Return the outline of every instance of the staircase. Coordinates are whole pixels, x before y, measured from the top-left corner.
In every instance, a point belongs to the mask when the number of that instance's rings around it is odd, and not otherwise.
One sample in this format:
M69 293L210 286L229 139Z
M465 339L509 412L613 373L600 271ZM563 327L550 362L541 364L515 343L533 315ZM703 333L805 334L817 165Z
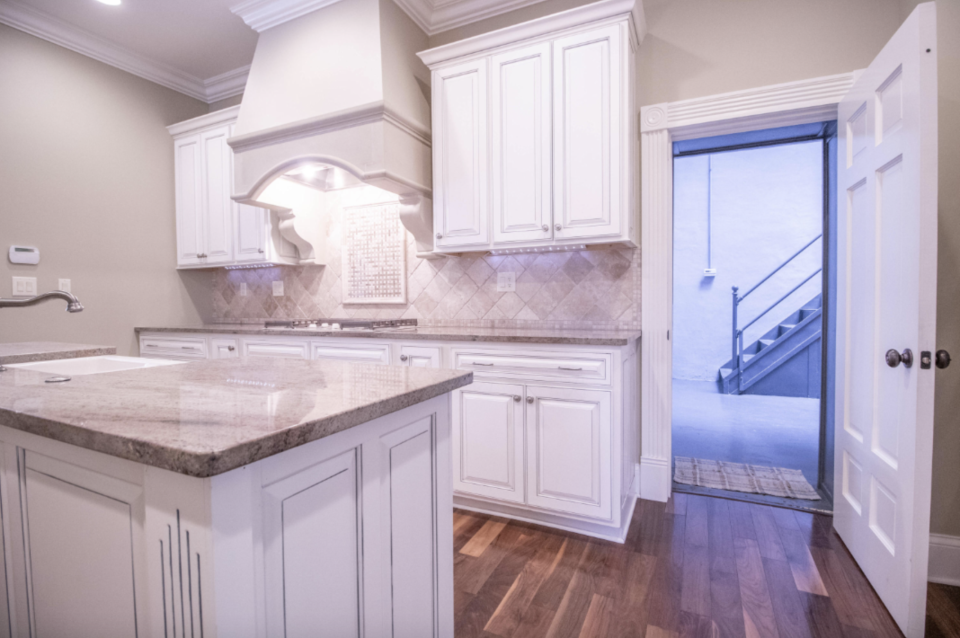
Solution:
M733 358L720 367L718 381L720 391L727 394L754 394L816 398L820 398L822 315L822 294L818 294L813 299L754 342L742 349L739 371Z

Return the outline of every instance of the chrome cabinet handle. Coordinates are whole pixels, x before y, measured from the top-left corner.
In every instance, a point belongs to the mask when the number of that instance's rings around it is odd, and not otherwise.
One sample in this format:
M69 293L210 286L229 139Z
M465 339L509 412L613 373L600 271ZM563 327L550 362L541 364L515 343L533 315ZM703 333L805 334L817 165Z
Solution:
M515 402L519 402L521 401L521 397L519 395L515 395L513 398L514 403Z
M912 367L913 361L913 352L909 349L905 349L902 353L898 353L895 349L889 349L885 355L885 359L888 366L895 369L902 362L906 368Z
M181 349L186 350L195 350L198 348L191 346L181 346Z
M583 371L582 367L569 367L559 366L558 368L559 370L570 371Z
M436 233L436 239L442 239L443 236L442 233L438 233L440 232Z
M535 402L535 398L531 396L528 396L526 400L528 404L532 404Z
M549 230L549 225L545 224L541 227L544 232L548 232Z
M404 354L400 356L400 361L405 362L408 360L408 356Z
M471 364L475 366L479 366L490 367L495 365L493 363L489 363L474 362Z
M557 231L561 231L562 229L562 225L558 223L555 226L555 230Z

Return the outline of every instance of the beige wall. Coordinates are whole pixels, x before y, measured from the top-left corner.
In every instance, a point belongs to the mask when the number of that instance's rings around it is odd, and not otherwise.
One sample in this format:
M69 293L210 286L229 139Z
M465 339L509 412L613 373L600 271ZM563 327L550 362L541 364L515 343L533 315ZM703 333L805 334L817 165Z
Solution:
M134 325L195 323L209 307L209 273L176 273L173 167L173 145L164 126L208 112L206 104L0 24L0 250L0 296L11 295L11 275L36 276L41 291L57 288L57 278L71 278L74 292L86 306L84 313L68 315L59 301L27 309L0 309L0 341L53 340L116 345L121 354L136 353ZM5 255L11 244L35 245L42 251L39 266L11 265Z
M918 0L805 0L794 2L774 2L763 0L645 0L644 7L649 29L638 58L638 88L640 105L684 99L850 71L867 66L916 5ZM960 178L960 51L960 0L938 1L940 205L938 296L938 348L948 349L960 361ZM960 368L937 373L932 532L960 536ZM529 7L431 37L431 47L584 4L583 0L549 0Z

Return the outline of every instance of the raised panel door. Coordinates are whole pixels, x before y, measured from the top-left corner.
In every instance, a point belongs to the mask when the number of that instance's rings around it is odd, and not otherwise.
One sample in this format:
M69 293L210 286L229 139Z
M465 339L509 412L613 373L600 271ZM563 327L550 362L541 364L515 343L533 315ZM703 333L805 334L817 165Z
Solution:
M487 62L485 59L436 70L433 75L434 107L433 115L434 149L434 228L437 248L485 245L489 243L488 221L487 118Z
M437 368L441 367L441 357L439 348L411 346L402 345L400 349L400 358L401 364L410 367L416 367Z
M234 203L230 196L232 180L232 152L226 142L231 128L227 126L201 133L200 138L203 160L202 169L203 179L202 220L203 252L204 257L202 263L209 264L229 262L233 260L233 213Z
M267 210L244 204L236 204L236 227L235 260L239 262L251 262L262 261L266 260L267 240Z
M524 502L523 475L523 401L524 389L522 385L486 383L474 383L453 392L453 444L454 490L460 493L519 503Z
M609 392L527 386L527 397L532 400L526 403L527 461L527 503L541 508L606 520L612 518L611 497L612 478L611 447L611 397Z
M357 345L345 343L341 339L337 342L329 343L314 343L313 348L313 358L376 364L381 365L388 365L390 361L390 347L386 344Z
M242 345L244 357L280 357L298 359L310 359L310 354L309 348L307 342L299 342L294 340L288 341L269 341L245 340Z
M557 239L589 238L620 234L621 230L620 172L621 168L621 92L624 88L621 77L623 39L620 25L610 25L557 39L553 42L554 174L554 234Z
M491 170L493 233L495 242L550 240L553 236L552 214L551 149L552 142L551 45L545 42L493 56L491 60Z
M200 142L199 135L177 139L174 144L175 160L175 182L178 266L188 266L200 264L201 246L201 163Z
M211 358L216 359L236 358L240 356L238 339L234 338L225 338L213 338L210 342L210 350Z

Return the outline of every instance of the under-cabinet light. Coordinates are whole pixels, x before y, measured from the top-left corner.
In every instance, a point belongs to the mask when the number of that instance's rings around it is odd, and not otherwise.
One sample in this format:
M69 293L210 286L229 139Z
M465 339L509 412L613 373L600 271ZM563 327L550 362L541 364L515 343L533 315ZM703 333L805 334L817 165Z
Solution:
M224 266L225 269L230 270L248 269L267 268L275 267L281 264L269 263L254 263L252 264L241 264Z
M97 0L101 3L107 5L114 6L118 6L120 5L122 0Z
M572 245L557 246L503 249L491 250L488 254L496 256L503 255L541 253L562 252L586 250L586 245L582 244Z

